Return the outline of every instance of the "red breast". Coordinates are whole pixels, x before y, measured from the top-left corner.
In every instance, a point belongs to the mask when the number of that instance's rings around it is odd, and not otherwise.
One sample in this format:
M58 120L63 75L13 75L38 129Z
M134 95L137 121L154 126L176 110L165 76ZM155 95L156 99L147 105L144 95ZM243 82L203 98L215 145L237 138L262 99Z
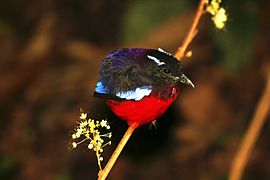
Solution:
M161 116L175 100L177 96L179 93L179 89L173 88L172 87L171 94L171 98L165 99L161 99L157 97L153 92L149 95L138 101L132 100L120 101L112 100L108 100L107 103L115 114L123 120L127 121L128 125L131 126L137 127L151 122L155 120Z

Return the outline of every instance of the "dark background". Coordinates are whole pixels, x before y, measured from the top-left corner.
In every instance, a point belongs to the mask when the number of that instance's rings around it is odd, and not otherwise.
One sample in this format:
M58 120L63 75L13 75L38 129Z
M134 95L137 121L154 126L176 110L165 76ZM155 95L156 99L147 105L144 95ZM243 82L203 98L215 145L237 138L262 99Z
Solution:
M128 47L162 48L173 54L181 43L191 23L198 1L172 0L168 1L154 0L145 1L141 0L110 0L75 0L36 0L28 1L10 0L0 3L0 116L1 120L0 143L0 179L54 179L58 180L85 179L96 179L98 170L95 154L82 145L71 152L68 148L70 133L77 124L81 107L93 118L100 120L106 118L111 122L113 135L112 144L104 149L104 166L128 126L109 111L103 100L92 97L95 85L98 80L100 60L113 49ZM163 117L159 120L157 129L150 129L148 125L139 128L131 138L109 175L108 179L126 180L149 179L199 179L220 180L227 179L232 160L239 146L265 85L265 76L262 69L270 59L270 21L270 1L242 0L238 1L226 0L223 5L227 11L229 20L224 30L219 31L214 28L209 15L205 15L200 22L200 29L190 48L193 52L193 56L183 62L186 74L196 85L195 89L185 87L176 101ZM246 168L243 179L270 179L270 126L268 117L257 142Z

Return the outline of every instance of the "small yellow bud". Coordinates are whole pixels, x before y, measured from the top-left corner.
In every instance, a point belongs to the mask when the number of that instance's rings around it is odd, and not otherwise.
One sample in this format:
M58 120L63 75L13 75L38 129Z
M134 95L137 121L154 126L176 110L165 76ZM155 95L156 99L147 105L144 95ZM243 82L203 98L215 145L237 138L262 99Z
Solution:
M82 127L82 128L86 126L87 126L88 122L87 121L83 121L80 123L80 127Z
M108 138L111 138L112 137L112 133L109 133Z
M192 55L192 51L188 51L186 54L186 57L191 57Z
M87 117L87 113L81 113L80 119L86 119Z
M72 134L72 139L76 139L77 138L76 134Z
M93 144L89 144L88 147L88 149L92 149L93 148Z
M79 132L78 132L75 134L76 138L80 138L81 133Z
M215 15L216 13L212 6L207 6L206 9L206 11L210 13L211 15Z
M75 142L73 142L72 145L73 148L76 148L77 147L77 143Z
M227 20L226 10L222 7L220 6L221 0L212 0L206 7L206 11L212 15L212 19L215 25L218 29L222 29L224 27Z
M101 127L106 127L107 125L107 121L106 120L102 120L100 123Z
M213 20L215 24L218 29L222 29L225 25L225 23L227 20L226 12L224 8L220 8L216 15L213 17Z
M213 10L217 11L220 7L219 2L218 2L214 0L211 1L211 5L213 9Z

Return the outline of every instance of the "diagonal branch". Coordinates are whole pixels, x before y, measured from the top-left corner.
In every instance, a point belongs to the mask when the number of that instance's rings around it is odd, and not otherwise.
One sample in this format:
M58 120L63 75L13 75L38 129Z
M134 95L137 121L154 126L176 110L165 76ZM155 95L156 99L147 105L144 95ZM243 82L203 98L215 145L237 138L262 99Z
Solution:
M254 114L248 129L243 139L238 151L235 156L234 161L233 159L232 166L230 172L229 180L240 180L241 178L246 165L253 149L257 140L264 123L266 119L266 117L270 109L270 72L268 72L267 77L267 83L265 89L261 98L258 104L257 105L256 110Z
M198 31L197 28L199 21L201 17L204 12L204 7L207 1L205 0L200 0L200 3L196 14L193 20L193 22L187 35L182 45L183 46L180 46L175 54L175 56L178 60L182 60L182 59L185 55L187 48L193 39L196 35Z

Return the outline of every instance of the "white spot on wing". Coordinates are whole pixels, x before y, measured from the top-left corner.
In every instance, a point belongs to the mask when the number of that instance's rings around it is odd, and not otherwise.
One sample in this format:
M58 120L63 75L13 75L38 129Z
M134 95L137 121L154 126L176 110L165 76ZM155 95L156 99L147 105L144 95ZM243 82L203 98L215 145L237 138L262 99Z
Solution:
M144 96L148 96L151 92L152 91L151 86L142 86L144 87L140 87L136 88L136 90L124 92L119 92L115 95L121 98L128 99L126 100L130 100L132 99L137 101L142 99Z
M160 61L160 60L153 56L147 55L148 58L154 61L159 65L157 66L164 65L165 65L165 63Z

